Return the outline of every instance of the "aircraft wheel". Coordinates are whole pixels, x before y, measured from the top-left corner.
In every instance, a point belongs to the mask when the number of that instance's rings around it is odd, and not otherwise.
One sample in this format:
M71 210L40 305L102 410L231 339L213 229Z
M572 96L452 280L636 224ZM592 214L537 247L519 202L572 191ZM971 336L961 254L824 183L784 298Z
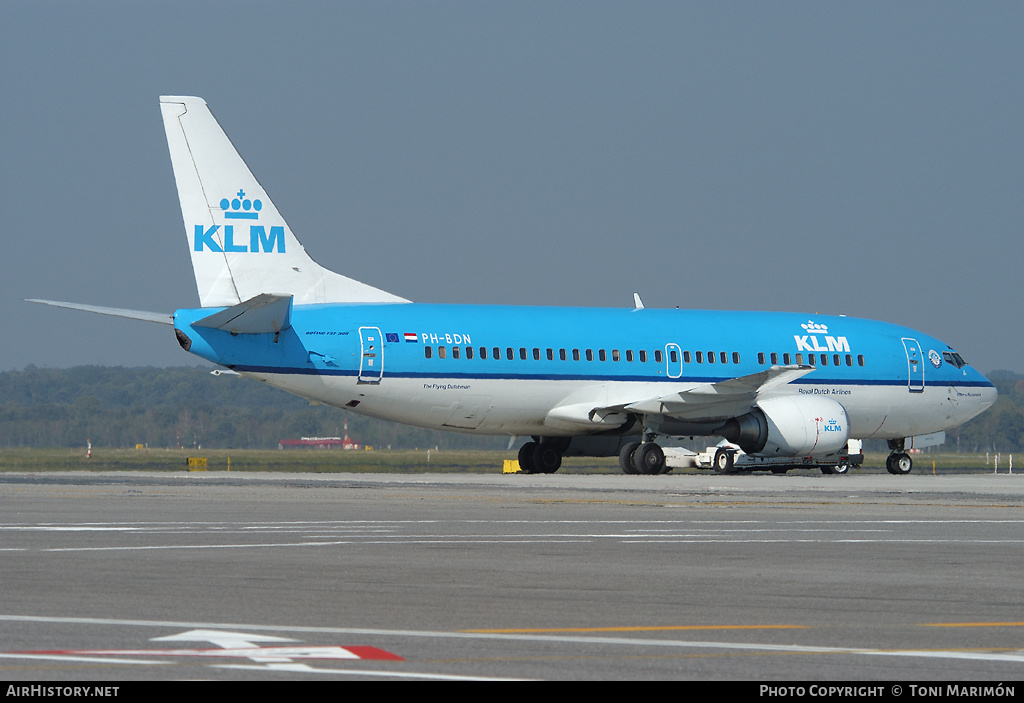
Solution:
M660 446L653 442L642 443L633 453L632 460L637 473L644 474L658 474L662 473L665 467L665 460L664 453Z
M627 474L636 474L637 471L633 463L633 453L641 446L639 442L630 442L623 446L620 452L619 459L620 468Z
M555 444L547 441L540 443L535 447L532 458L533 464L537 472L550 474L556 472L560 467L562 459L561 453Z
M714 467L716 472L724 474L729 474L734 472L734 453L724 448L720 448L715 452L714 463Z
M533 456L534 452L538 446L536 442L526 442L520 449L518 455L518 460L520 468L523 473L533 474L537 471L533 461Z
M901 453L893 456L893 469L892 473L896 475L905 475L910 473L913 467L913 463L911 457L905 453Z
M842 463L835 465L821 466L820 469L823 474L830 475L840 475L845 474L849 471L850 465L847 463Z

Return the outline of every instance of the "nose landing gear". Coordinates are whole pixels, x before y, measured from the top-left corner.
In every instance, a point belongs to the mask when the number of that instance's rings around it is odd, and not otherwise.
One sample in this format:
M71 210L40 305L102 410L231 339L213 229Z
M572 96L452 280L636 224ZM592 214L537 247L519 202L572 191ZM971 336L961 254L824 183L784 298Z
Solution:
M905 475L911 472L913 465L912 459L905 451L905 438L887 440L891 452L886 460L886 469L890 474L899 475Z

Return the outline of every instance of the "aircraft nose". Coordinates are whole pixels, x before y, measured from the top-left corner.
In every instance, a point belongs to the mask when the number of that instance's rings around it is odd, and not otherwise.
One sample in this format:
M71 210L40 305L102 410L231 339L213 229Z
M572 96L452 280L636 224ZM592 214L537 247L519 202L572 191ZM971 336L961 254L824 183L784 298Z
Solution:
M979 401L979 411L984 411L993 405L996 401L998 396L998 392L994 385L990 385L982 388L981 397Z

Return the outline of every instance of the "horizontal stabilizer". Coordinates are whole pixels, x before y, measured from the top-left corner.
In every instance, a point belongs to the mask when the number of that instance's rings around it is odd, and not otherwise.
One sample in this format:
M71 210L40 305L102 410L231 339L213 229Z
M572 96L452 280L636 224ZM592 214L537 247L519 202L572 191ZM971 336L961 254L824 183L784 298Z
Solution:
M293 297L289 295L260 294L243 302L201 319L194 323L193 326L224 330L236 334L263 334L280 332L291 327L290 319Z
M106 315L170 325L173 325L174 319L172 314L150 312L108 307L95 306L59 301L36 299L26 299L30 302Z

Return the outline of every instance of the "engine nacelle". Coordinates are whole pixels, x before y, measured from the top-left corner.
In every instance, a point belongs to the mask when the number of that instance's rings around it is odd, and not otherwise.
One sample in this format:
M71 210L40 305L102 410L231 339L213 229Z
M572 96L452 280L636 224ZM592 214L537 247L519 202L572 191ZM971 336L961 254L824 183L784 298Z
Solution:
M739 446L745 453L760 456L822 456L843 451L849 438L849 425L845 408L839 403L829 398L809 396L782 396L759 401L750 413L729 421L721 430L722 436Z

